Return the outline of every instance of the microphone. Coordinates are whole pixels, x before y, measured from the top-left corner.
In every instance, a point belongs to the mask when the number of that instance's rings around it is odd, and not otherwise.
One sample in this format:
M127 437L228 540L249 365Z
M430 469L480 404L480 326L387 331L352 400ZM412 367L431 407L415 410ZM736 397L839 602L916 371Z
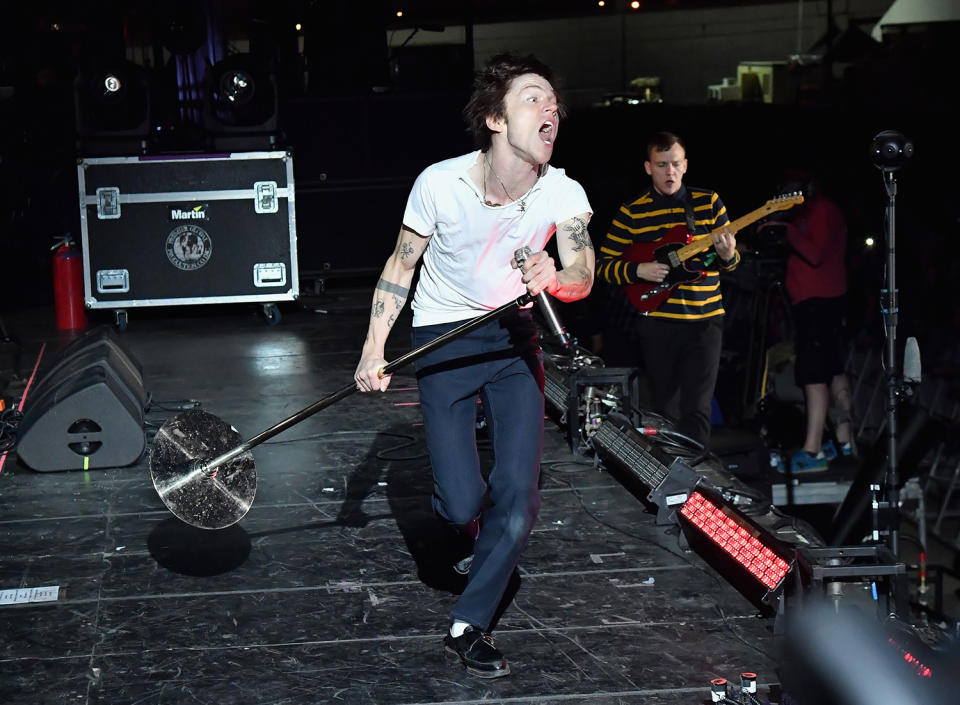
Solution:
M917 339L911 336L906 339L905 343L903 367L903 377L905 383L915 384L919 384L922 378L921 369L921 359Z
M563 347L566 348L570 345L572 338L558 317L553 307L550 296L544 290L536 297L540 310L544 317L550 330L560 341ZM521 268L532 252L529 247L525 246L516 250L514 255L515 259Z

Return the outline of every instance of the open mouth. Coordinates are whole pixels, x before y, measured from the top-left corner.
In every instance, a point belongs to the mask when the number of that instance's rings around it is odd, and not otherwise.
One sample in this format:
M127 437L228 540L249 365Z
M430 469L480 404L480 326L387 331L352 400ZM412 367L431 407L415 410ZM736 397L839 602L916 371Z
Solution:
M551 121L545 121L541 126L539 130L539 135L541 139L545 144L552 145L554 134L554 123Z

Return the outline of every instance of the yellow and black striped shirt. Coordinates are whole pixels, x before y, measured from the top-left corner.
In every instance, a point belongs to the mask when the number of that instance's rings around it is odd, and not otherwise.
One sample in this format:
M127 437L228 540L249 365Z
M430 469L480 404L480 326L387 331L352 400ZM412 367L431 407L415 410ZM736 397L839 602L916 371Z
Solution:
M662 239L669 229L679 225L687 229L685 202L688 196L692 205L696 226L694 238L709 237L711 231L730 222L725 207L715 191L682 186L675 196L666 196L651 188L632 202L621 206L599 250L597 276L605 282L622 286L642 281L637 277L636 264L621 257L628 247L637 242L654 243ZM740 259L738 252L730 262L720 262L712 248L705 253L688 261L686 265L692 269L701 268L706 270L706 276L698 282L677 285L655 311L651 311L646 315L677 320L699 320L724 314L719 275L716 266L726 271L734 270Z

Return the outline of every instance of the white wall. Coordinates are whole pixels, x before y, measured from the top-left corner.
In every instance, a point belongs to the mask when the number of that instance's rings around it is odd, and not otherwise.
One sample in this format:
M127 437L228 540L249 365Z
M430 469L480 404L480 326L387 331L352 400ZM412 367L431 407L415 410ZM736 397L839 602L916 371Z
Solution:
M826 0L796 0L776 4L700 9L617 13L614 9L588 17L540 21L475 25L474 30L475 65L479 66L495 53L509 49L537 55L563 78L564 92L571 104L589 103L605 94L624 90L630 79L640 76L660 76L666 100L673 103L696 103L706 101L707 87L735 74L740 61L786 60L792 54L802 53L822 37L827 28ZM853 20L878 19L890 5L892 0L835 0L833 9L836 23L841 31ZM408 44L464 43L464 27L449 27L443 33L418 32ZM390 46L397 46L407 38L410 31L396 31L389 34ZM873 24L865 23L861 27L868 33Z

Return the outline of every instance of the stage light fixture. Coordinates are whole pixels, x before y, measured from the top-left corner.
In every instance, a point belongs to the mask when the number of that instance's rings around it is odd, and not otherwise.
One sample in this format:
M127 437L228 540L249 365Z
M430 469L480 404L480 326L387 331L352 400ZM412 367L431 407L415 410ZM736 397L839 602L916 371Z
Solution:
M272 129L275 125L277 101L275 82L270 74L257 64L253 58L245 55L236 55L217 63L212 69L207 95L210 111L208 115L216 120L219 128Z
M278 93L276 75L251 54L235 54L218 62L208 70L204 80L204 95L203 126L213 142L221 147L233 149L246 148L252 149L272 146L278 132ZM231 144L224 144L224 138L231 138L226 140ZM244 146L244 139L250 143Z
M764 535L734 510L723 503L710 500L704 491L699 490L691 493L679 513L681 517L746 570L769 590L776 590L790 571L792 558L777 549L777 545L764 541Z
M609 468L626 472L650 491L646 499L658 507L657 524L664 525L677 521L690 547L754 605L768 614L776 611L776 604L796 563L792 549L723 498L719 492L705 483L700 475L680 458L674 458L669 466L653 454L651 444L626 420L611 414L601 423L592 439L597 454Z
M569 403L570 390L566 377L557 367L545 364L544 375L545 379L544 390L545 399L548 409L552 409L559 414L558 424L564 425L567 421L567 414Z
M84 68L79 71L74 83L75 124L81 152L87 155L97 154L104 155L127 152L135 154L143 151L151 131L151 93L148 73L144 67L124 59L111 59Z
M220 77L220 83L219 87L221 99L238 106L249 103L254 94L255 86L252 76L243 71L239 71L228 72Z

